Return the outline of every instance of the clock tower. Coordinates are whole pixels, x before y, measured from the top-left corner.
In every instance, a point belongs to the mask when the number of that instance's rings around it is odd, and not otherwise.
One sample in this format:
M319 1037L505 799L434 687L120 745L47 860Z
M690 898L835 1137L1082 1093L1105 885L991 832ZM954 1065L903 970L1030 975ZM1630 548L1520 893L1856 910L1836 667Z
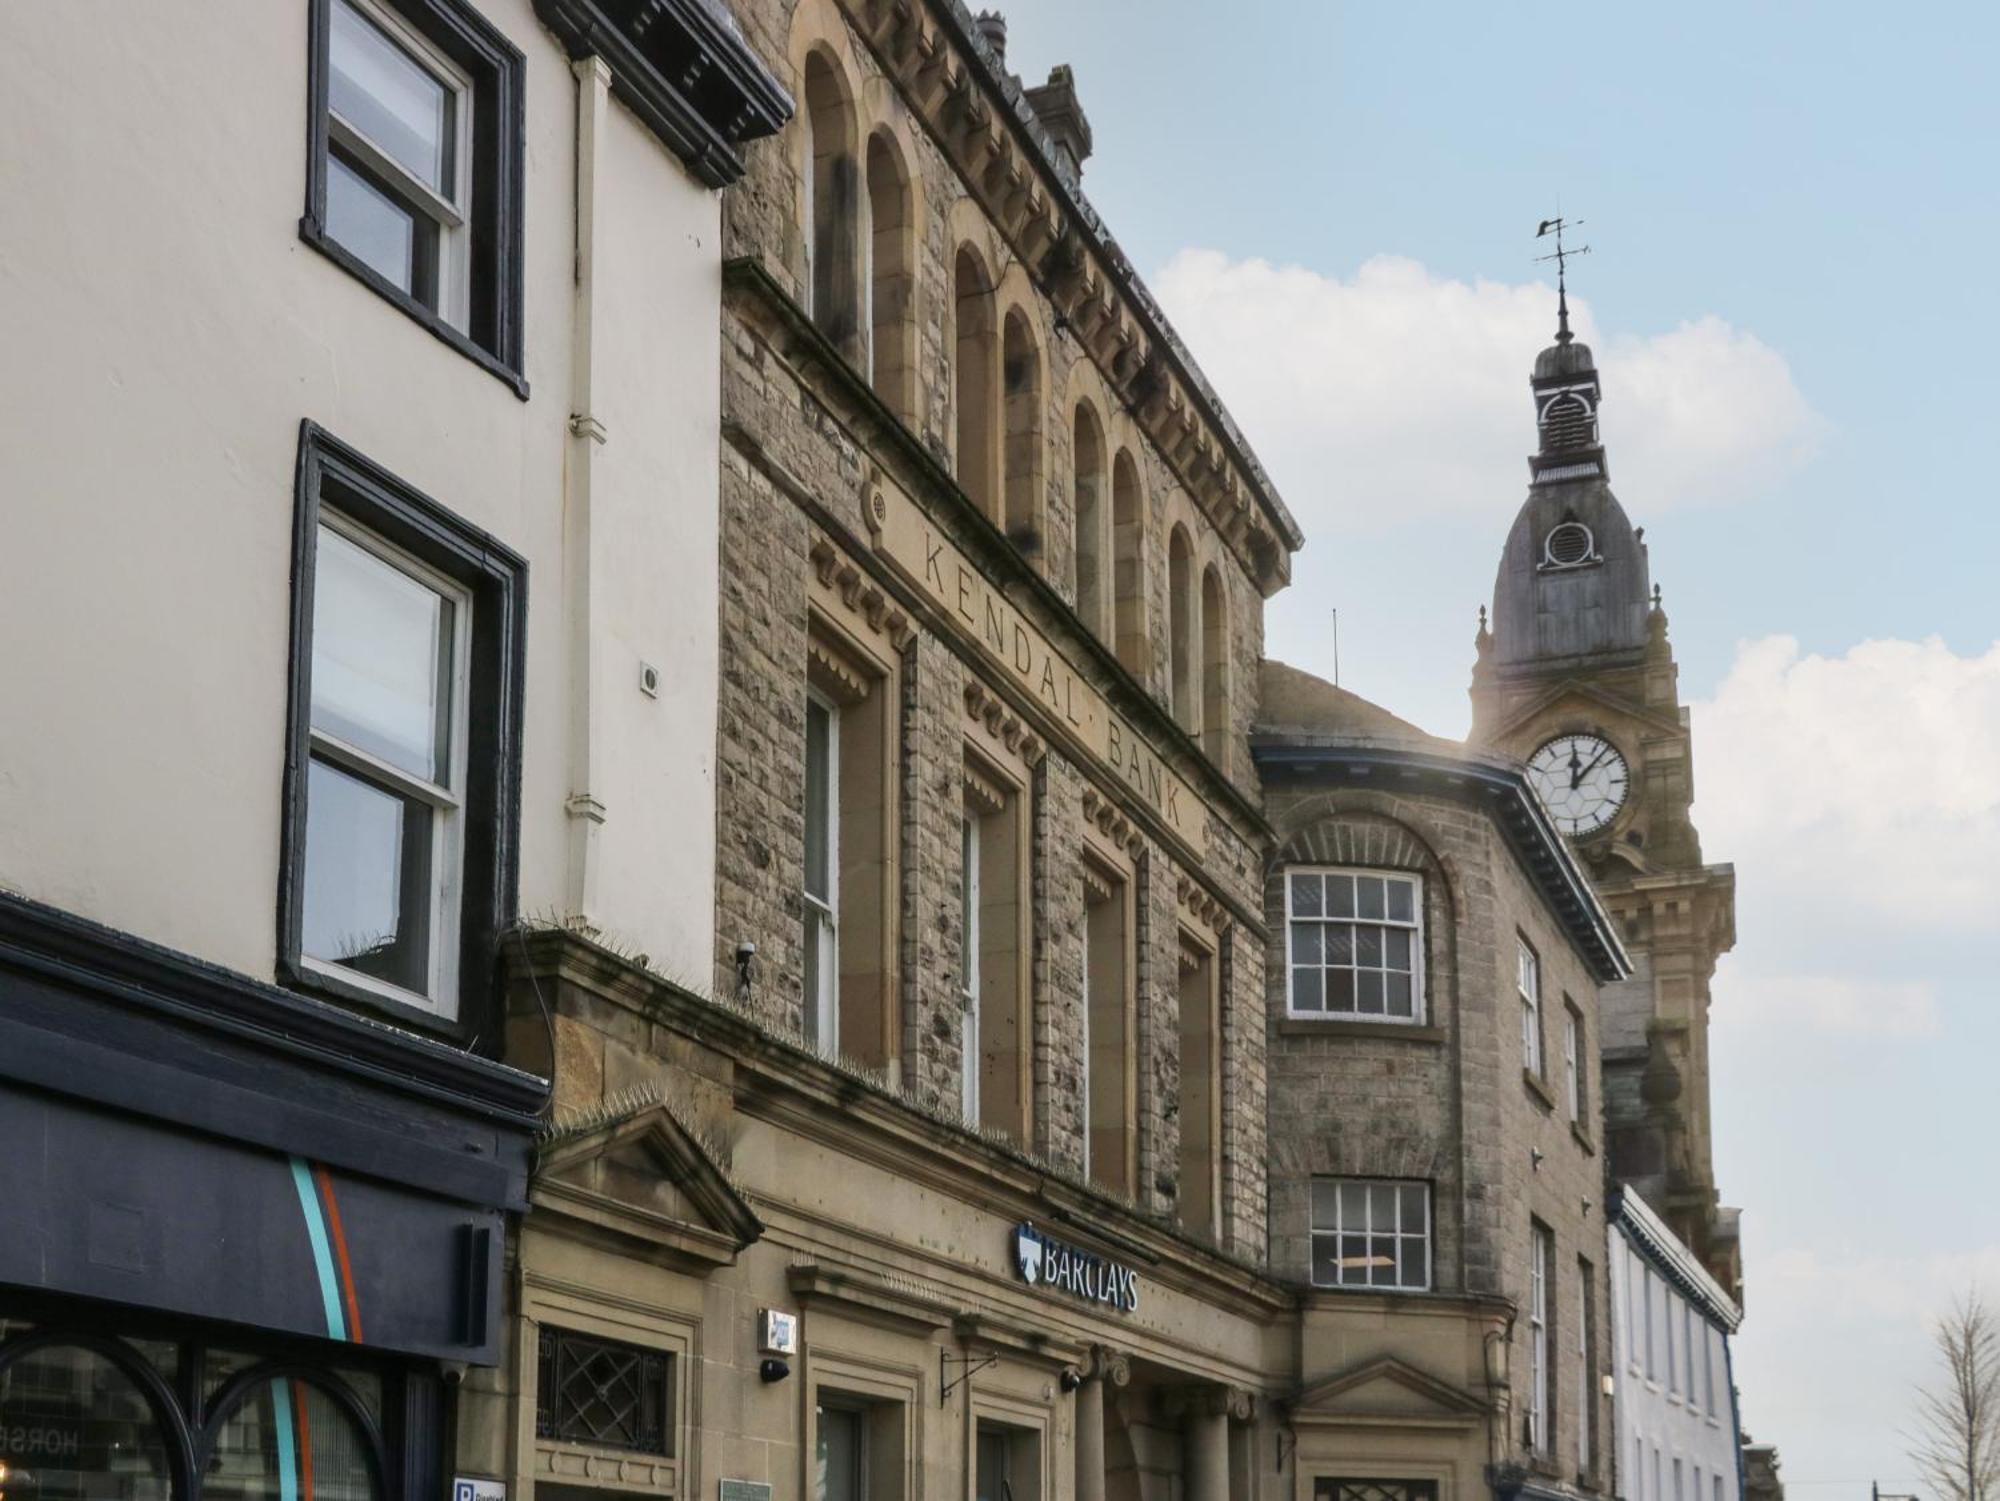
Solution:
M1651 586L1646 546L1611 489L1599 426L1600 384L1591 351L1570 332L1565 298L1555 342L1536 359L1531 383L1539 437L1528 494L1508 534L1496 578L1490 624L1482 610L1472 684L1473 742L1522 760L1556 823L1585 863L1635 962L1634 976L1603 991L1600 1054L1608 1175L1642 1195L1726 1288L1741 1298L1736 1210L1720 1207L1712 1168L1707 1024L1713 968L1734 942L1734 878L1731 866L1705 864L1690 811L1694 793L1691 738L1659 591Z

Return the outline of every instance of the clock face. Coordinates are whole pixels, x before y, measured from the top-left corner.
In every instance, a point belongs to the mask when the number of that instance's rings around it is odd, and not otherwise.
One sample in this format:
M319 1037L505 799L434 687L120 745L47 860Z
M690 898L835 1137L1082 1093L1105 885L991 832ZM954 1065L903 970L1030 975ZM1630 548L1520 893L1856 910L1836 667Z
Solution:
M1556 736L1538 748L1528 760L1528 775L1561 833L1574 838L1590 835L1608 826L1623 806L1629 793L1630 775L1626 759L1608 740L1592 734L1579 733Z

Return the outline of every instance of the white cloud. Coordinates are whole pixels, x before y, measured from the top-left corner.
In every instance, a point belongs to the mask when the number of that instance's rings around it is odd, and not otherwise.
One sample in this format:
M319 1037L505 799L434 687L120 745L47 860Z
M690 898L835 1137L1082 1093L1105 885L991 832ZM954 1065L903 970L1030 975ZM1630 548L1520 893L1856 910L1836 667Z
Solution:
M1546 285L1448 280L1403 257L1375 256L1346 281L1301 268L1188 249L1171 259L1156 281L1161 302L1234 412L1308 533L1378 527L1420 515L1491 514L1497 497L1525 487L1534 434L1528 379L1532 357L1553 335L1554 290ZM1823 425L1794 385L1784 358L1757 339L1713 317L1703 317L1660 336L1599 341L1588 303L1572 299L1573 323L1596 350L1607 387L1604 432L1615 482L1652 517L1682 503L1732 501L1755 496L1807 455Z
M1745 644L1713 699L1692 706L1698 756L1696 817L1708 848L1727 853L1749 881L1831 937L1852 941L1858 924L1871 921L1914 933L1991 933L2000 917L2000 744L2000 640L1980 656L1959 656L1938 639L1865 641L1838 658L1801 654L1798 641L1781 635Z
M1935 985L1927 980L1878 980L1848 975L1818 974L1757 975L1738 969L1731 972L1727 986L1728 1004L1714 1009L1712 1022L1717 1032L1794 1035L1801 1029L1841 1036L1892 1038L1922 1038L1939 1034L1941 1026Z

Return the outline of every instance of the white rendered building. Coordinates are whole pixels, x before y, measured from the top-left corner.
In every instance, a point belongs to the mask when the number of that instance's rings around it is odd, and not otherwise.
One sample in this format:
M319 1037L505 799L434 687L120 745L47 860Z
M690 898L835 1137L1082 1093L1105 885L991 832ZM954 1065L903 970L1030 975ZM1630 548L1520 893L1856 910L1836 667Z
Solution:
M1624 1501L1742 1501L1737 1407L1728 1342L1742 1318L1738 1307L1637 1193L1617 1189L1608 1208L1608 1258L1612 1296L1617 1495Z

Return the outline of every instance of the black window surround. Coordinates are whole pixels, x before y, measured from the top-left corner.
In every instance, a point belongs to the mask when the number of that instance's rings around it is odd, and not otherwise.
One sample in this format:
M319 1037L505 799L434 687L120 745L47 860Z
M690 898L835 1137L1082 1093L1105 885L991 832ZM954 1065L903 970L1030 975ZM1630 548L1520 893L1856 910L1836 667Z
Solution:
M518 885L519 793L528 568L524 559L489 534L467 523L308 420L301 424L293 536L289 690L278 900L279 979L285 984L389 1015L401 1024L496 1053L500 1047L495 964L499 934L515 919ZM307 777L310 756L311 672L314 587L319 523L328 509L403 550L470 591L474 602L470 657L456 1017L448 1020L306 964L302 957Z
M306 195L299 236L439 338L504 382L523 400L530 394L523 365L522 261L525 138L524 55L465 0L386 0L388 8L472 79L470 298L468 328L461 330L375 271L327 231L331 0L309 0L309 24Z

